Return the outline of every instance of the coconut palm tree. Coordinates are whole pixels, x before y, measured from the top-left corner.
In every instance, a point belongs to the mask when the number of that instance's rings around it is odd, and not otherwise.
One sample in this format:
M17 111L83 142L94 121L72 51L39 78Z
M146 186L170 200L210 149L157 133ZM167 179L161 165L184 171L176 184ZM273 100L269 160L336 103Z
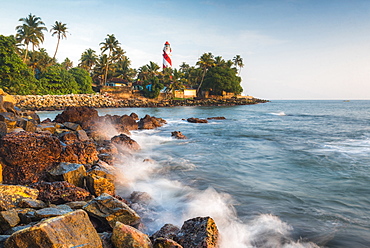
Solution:
M198 94L204 79L205 75L208 69L214 66L215 66L215 62L213 54L209 52L210 53L205 53L201 56L196 64L197 66L198 64L199 68L202 68L203 72L201 81L197 89Z
M111 60L112 54L118 48L120 44L118 40L115 38L114 34L110 35L108 33L107 37L108 36L105 40L105 41L100 43L102 52L103 53L108 50L108 57L105 69L104 84L107 82L108 69L109 65L109 61Z
M43 43L44 39L44 36L43 31L47 30L45 26L44 22L42 22L40 17L36 17L35 15L29 14L28 17L24 18L20 18L19 21L23 22L23 24L16 27L17 33L17 39L19 42L23 42L26 46L26 50L28 50L28 47L31 42L32 45L32 49L34 52L35 47L39 47L40 43ZM27 57L27 51L25 54L24 61Z
M71 69L73 66L73 62L68 58L66 58L62 64L61 64L64 69L67 70Z
M237 67L239 67L239 71L238 76L240 75L241 69L243 66L244 68L243 60L240 55L236 55L233 59L234 65Z
M52 31L52 36L57 35L57 39L58 38L56 49L53 58L55 58L58 50L60 39L67 38L67 33L68 33L67 29L66 24L56 21L55 22L55 23L50 30L51 33Z
M84 69L91 73L92 71L93 65L94 67L97 61L98 57L93 49L90 48L83 52L79 61L81 61L80 62L79 66Z

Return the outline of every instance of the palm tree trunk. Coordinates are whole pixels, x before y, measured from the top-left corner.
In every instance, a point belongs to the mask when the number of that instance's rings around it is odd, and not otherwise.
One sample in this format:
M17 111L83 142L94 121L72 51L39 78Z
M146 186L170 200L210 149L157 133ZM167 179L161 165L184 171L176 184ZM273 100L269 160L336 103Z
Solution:
M55 59L58 49L60 40L60 37L58 37L58 39L56 49L54 54L53 59Z
M24 59L23 58L23 62L24 64L27 58L28 52L28 44L26 44L26 49Z
M197 89L197 93L198 95L201 86L204 80L204 79L206 72L207 69L205 67L202 77L201 82L198 87Z

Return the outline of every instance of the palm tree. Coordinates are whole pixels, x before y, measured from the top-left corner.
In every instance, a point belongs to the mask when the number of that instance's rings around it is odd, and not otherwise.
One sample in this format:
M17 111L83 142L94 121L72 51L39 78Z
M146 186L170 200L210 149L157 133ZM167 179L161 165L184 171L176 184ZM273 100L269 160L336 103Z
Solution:
M35 15L29 14L29 16L25 18L20 18L19 21L23 22L23 24L16 27L17 33L17 39L19 42L23 42L26 46L26 50L27 50L30 43L32 43L32 50L34 51L35 47L39 47L40 43L43 43L44 39L44 35L42 31L47 30L45 26L44 22L42 22L40 17L36 17ZM27 51L26 52L25 54L24 61L27 57Z
M243 60L240 55L236 55L233 59L234 65L237 67L239 67L239 71L238 76L240 75L241 69L243 66L244 68Z
M200 67L198 68L202 68L203 72L201 81L197 89L198 94L203 82L205 75L208 69L214 66L215 64L215 62L213 54L209 52L210 53L205 53L201 56L196 64L197 65Z
M146 65L148 69L148 73L150 77L151 78L156 76L160 73L158 71L160 68L160 66L154 62L150 61L150 63Z
M73 66L73 62L68 58L66 58L62 64L61 64L64 69L67 70L71 69Z
M98 57L93 49L90 48L83 52L79 61L81 61L80 62L79 66L84 69L91 73L92 71L93 66L96 64Z
M113 34L112 35L108 35L108 36L105 40L105 42L101 42L100 45L102 45L101 49L103 53L108 50L109 52L105 70L104 85L107 81L108 69L109 65L109 61L111 58L113 51L117 50L120 44Z
M67 33L68 33L67 29L66 24L60 23L62 22L55 21L55 23L50 30L50 32L54 32L52 34L53 37L56 33L58 40L55 52L53 58L55 58L58 50L60 39L67 38Z

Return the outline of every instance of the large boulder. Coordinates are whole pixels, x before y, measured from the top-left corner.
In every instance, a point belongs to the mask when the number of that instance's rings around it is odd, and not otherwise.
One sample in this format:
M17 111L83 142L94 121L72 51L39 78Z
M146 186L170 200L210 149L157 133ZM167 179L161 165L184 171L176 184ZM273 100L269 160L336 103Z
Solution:
M175 132L171 132L171 136L177 139L187 139L187 137L180 132L182 131L173 131Z
M132 139L128 136L124 134L119 134L121 135L114 136L111 140L112 144L113 144L117 147L119 151L124 152L128 150L134 151L139 150L140 150L140 146L136 141Z
M135 118L131 117L133 116L124 115L120 117L117 123L117 125L119 125L123 127L128 130L137 130L138 128L138 124L135 119Z
M86 183L87 187L92 194L96 196L100 196L101 194L106 193L110 195L115 195L115 187L114 182L108 179L97 175L91 174L89 174L86 178Z
M37 199L38 195L39 195L39 191L36 189L24 186L16 185L8 185L0 184L0 209L1 211L10 209L18 207L18 204L24 199Z
M59 140L55 137L38 133L26 132L20 132L18 133L8 133L0 139L0 156L3 161L3 181L7 184L27 184L36 182L45 178L46 172L52 168L58 161L62 151L62 147Z
M180 232L180 228L174 225L170 224L165 224L160 230L154 233L151 237L152 240L155 240L161 238L171 239L175 239L179 232Z
M90 200L92 197L90 193L86 190L82 188L76 186L65 181L61 181L57 182L42 182L33 184L32 187L39 190L39 195L37 199L45 202L49 202L55 204L62 204L67 202L82 201Z
M154 129L163 125L167 123L166 122L165 120L161 118L152 117L149 115L147 115L143 118L141 118L138 124L138 128L141 129Z
M152 248L152 244L148 236L147 235L132 227L128 225L126 225L118 221L117 221L113 229L113 231L111 239L115 247L126 248L133 248L137 247L144 248Z
M118 220L119 221L125 224L130 225L134 225L139 224L140 220L140 216L126 204L123 202L108 194L104 193L96 198L92 200L85 206L82 208L91 216L99 220L101 224L100 228L104 229L108 228L113 228Z
M180 231L177 235L175 239L178 243L184 247L191 248L212 248L219 247L219 235L217 227L215 221L210 217L198 217L185 221Z
M153 243L153 248L183 248L183 246L182 246L176 242L170 239L164 238L157 238Z
M59 123L70 122L77 123L81 125L84 130L88 127L90 121L92 121L97 118L98 118L98 112L96 109L88 107L67 107L62 113L57 115L54 121Z
M84 210L78 210L61 216L47 219L34 226L23 229L14 233L6 240L5 245L6 248L17 248L32 247L36 248L55 247L73 247L96 248L102 248L102 243L98 234L89 220L88 216Z

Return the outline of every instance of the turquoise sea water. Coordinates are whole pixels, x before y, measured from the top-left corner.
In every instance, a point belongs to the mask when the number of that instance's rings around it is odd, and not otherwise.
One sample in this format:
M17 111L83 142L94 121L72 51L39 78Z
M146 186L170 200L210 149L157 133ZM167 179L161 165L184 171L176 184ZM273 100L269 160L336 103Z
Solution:
M166 119L168 124L156 130L132 131L132 138L138 141L143 150L129 156L124 164L115 165L119 177L118 192L125 197L135 190L148 192L154 199L144 217L149 233L157 230L167 222L181 226L184 220L198 216L210 216L214 218L220 230L223 248L246 247L370 247L370 101L273 101L265 104L225 107L128 108L124 109L99 109L100 115L111 114L124 115L135 111L141 118L146 114ZM227 120L211 120L206 124L189 123L183 119L191 117L205 118L223 115ZM187 136L188 140L177 140L170 137L172 131L180 131ZM54 117L57 112L38 112L41 118ZM154 162L141 162L148 157Z

